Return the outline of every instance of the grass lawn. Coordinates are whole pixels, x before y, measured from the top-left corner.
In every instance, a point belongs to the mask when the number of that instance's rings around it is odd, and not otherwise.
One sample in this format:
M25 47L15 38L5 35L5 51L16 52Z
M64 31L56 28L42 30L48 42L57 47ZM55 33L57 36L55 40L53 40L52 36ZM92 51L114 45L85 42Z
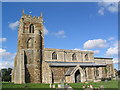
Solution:
M49 88L49 84L42 84L30 83L20 84L16 84L9 82L2 82L2 88Z
M9 82L2 82L2 88L49 88L49 84L38 84L32 83L20 84L16 84ZM96 82L90 82L87 84L84 85L90 85L90 84L94 86L92 87L98 88L102 85L106 88L118 88L118 81L114 80L106 82L103 81L99 82L94 83ZM69 85L73 88L82 88L82 87L84 83L71 83L67 84ZM57 84L54 85L57 87Z
M118 88L118 81L116 80L112 80L107 82L102 81L98 82L89 82L88 84L80 83L69 83L70 86L74 88L82 88L83 85L91 85L95 88L99 88L102 84L104 87L105 88Z

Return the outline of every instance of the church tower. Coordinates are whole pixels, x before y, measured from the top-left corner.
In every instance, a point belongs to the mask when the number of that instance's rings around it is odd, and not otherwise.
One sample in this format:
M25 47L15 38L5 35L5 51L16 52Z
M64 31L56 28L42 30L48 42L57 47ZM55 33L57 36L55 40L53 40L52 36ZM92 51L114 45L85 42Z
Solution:
M43 57L44 41L44 32L43 27L44 29L43 23L42 12L40 16L36 17L37 16L32 17L31 15L26 15L23 9L22 14L22 16L20 20L18 32L18 48L16 58L15 56L14 67L12 77L12 81L15 83L42 83L42 63Z

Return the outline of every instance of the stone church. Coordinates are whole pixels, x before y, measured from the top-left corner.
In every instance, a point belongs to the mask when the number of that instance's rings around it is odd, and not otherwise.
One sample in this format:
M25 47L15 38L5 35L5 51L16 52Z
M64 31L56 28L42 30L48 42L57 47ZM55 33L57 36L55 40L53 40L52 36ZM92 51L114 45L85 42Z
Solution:
M94 52L92 51L80 51L76 50L58 49L48 48L44 48L44 29L42 13L40 16L36 17L37 16L26 15L23 9L22 13L22 17L20 18L20 22L18 30L18 44L17 53L14 62L14 68L12 72L12 82L17 83L15 84L30 83L59 83L63 81L63 82L68 83L73 83L90 81L99 80L102 78L109 78L114 76L113 65L113 63L112 58L96 57L94 57Z

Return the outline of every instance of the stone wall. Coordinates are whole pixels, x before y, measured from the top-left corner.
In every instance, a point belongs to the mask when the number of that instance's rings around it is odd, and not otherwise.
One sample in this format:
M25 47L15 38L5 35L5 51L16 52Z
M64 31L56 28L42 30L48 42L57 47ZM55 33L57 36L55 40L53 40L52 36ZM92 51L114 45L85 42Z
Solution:
M42 22L43 24L42 16L36 17L32 17L31 15L27 15L23 13L22 17L20 18L20 22L18 30L18 46L17 55L15 59L15 63L13 73L13 82L20 84L23 83L27 82L30 83L42 83L42 63L43 57L44 41L44 32L43 27L44 29Z
M25 72L24 59L24 51L23 50L19 50L21 51L17 52L17 54L14 60L14 68L12 72L12 81L17 84L20 84L25 83Z
M64 80L64 76L69 67L51 67L53 80L54 83L60 83L63 78Z
M56 49L46 48L45 47L44 52L45 56L44 54L45 61L56 61L71 62L94 62L94 55L92 51L84 51L72 50L60 49ZM57 53L57 60L52 59L52 53L55 52ZM72 60L72 55L75 54L76 54L76 60ZM88 60L85 59L85 55L88 54Z
M95 63L102 64L106 64L106 67L102 67L102 77L104 78L108 77L107 78L115 76L114 75L114 70L113 63L112 59L114 58L103 58L95 57L94 60L95 58Z
M73 68L71 67L51 67L52 73L53 82L56 83L60 83L62 79L63 79L66 72L69 68ZM80 68L84 71L80 71L81 75L83 74L84 76L81 77L81 81L85 76L85 81L92 81L98 78L98 79L101 78L102 78L101 73L101 71L99 71L100 73L100 75L95 78L95 71L96 73L95 68L97 67L86 67L86 75L84 75L85 72L83 68ZM73 74L69 76L65 76L65 81L63 82L70 83L74 83L74 77L75 79L74 74ZM102 68L100 67L99 67L100 69ZM75 66L74 68L76 68Z
M52 71L50 66L49 68L49 64L44 61L42 63L42 83L53 83L52 79L53 81L52 77L53 79L52 75ZM56 70L56 72L57 72L57 71Z

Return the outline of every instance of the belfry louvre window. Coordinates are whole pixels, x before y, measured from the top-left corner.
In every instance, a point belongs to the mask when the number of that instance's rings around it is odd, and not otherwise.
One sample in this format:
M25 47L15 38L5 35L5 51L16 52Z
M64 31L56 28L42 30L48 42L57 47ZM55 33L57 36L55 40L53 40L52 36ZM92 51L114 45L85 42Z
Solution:
M88 54L85 55L85 60L88 60Z
M32 23L29 28L29 33L34 33L34 25Z
M30 38L27 42L27 48L32 48L33 46L32 39Z
M99 68L97 66L96 71L96 76L99 76Z
M72 56L72 60L77 60L75 52Z
M58 60L57 59L57 54L58 53L54 52L52 54L52 59Z

